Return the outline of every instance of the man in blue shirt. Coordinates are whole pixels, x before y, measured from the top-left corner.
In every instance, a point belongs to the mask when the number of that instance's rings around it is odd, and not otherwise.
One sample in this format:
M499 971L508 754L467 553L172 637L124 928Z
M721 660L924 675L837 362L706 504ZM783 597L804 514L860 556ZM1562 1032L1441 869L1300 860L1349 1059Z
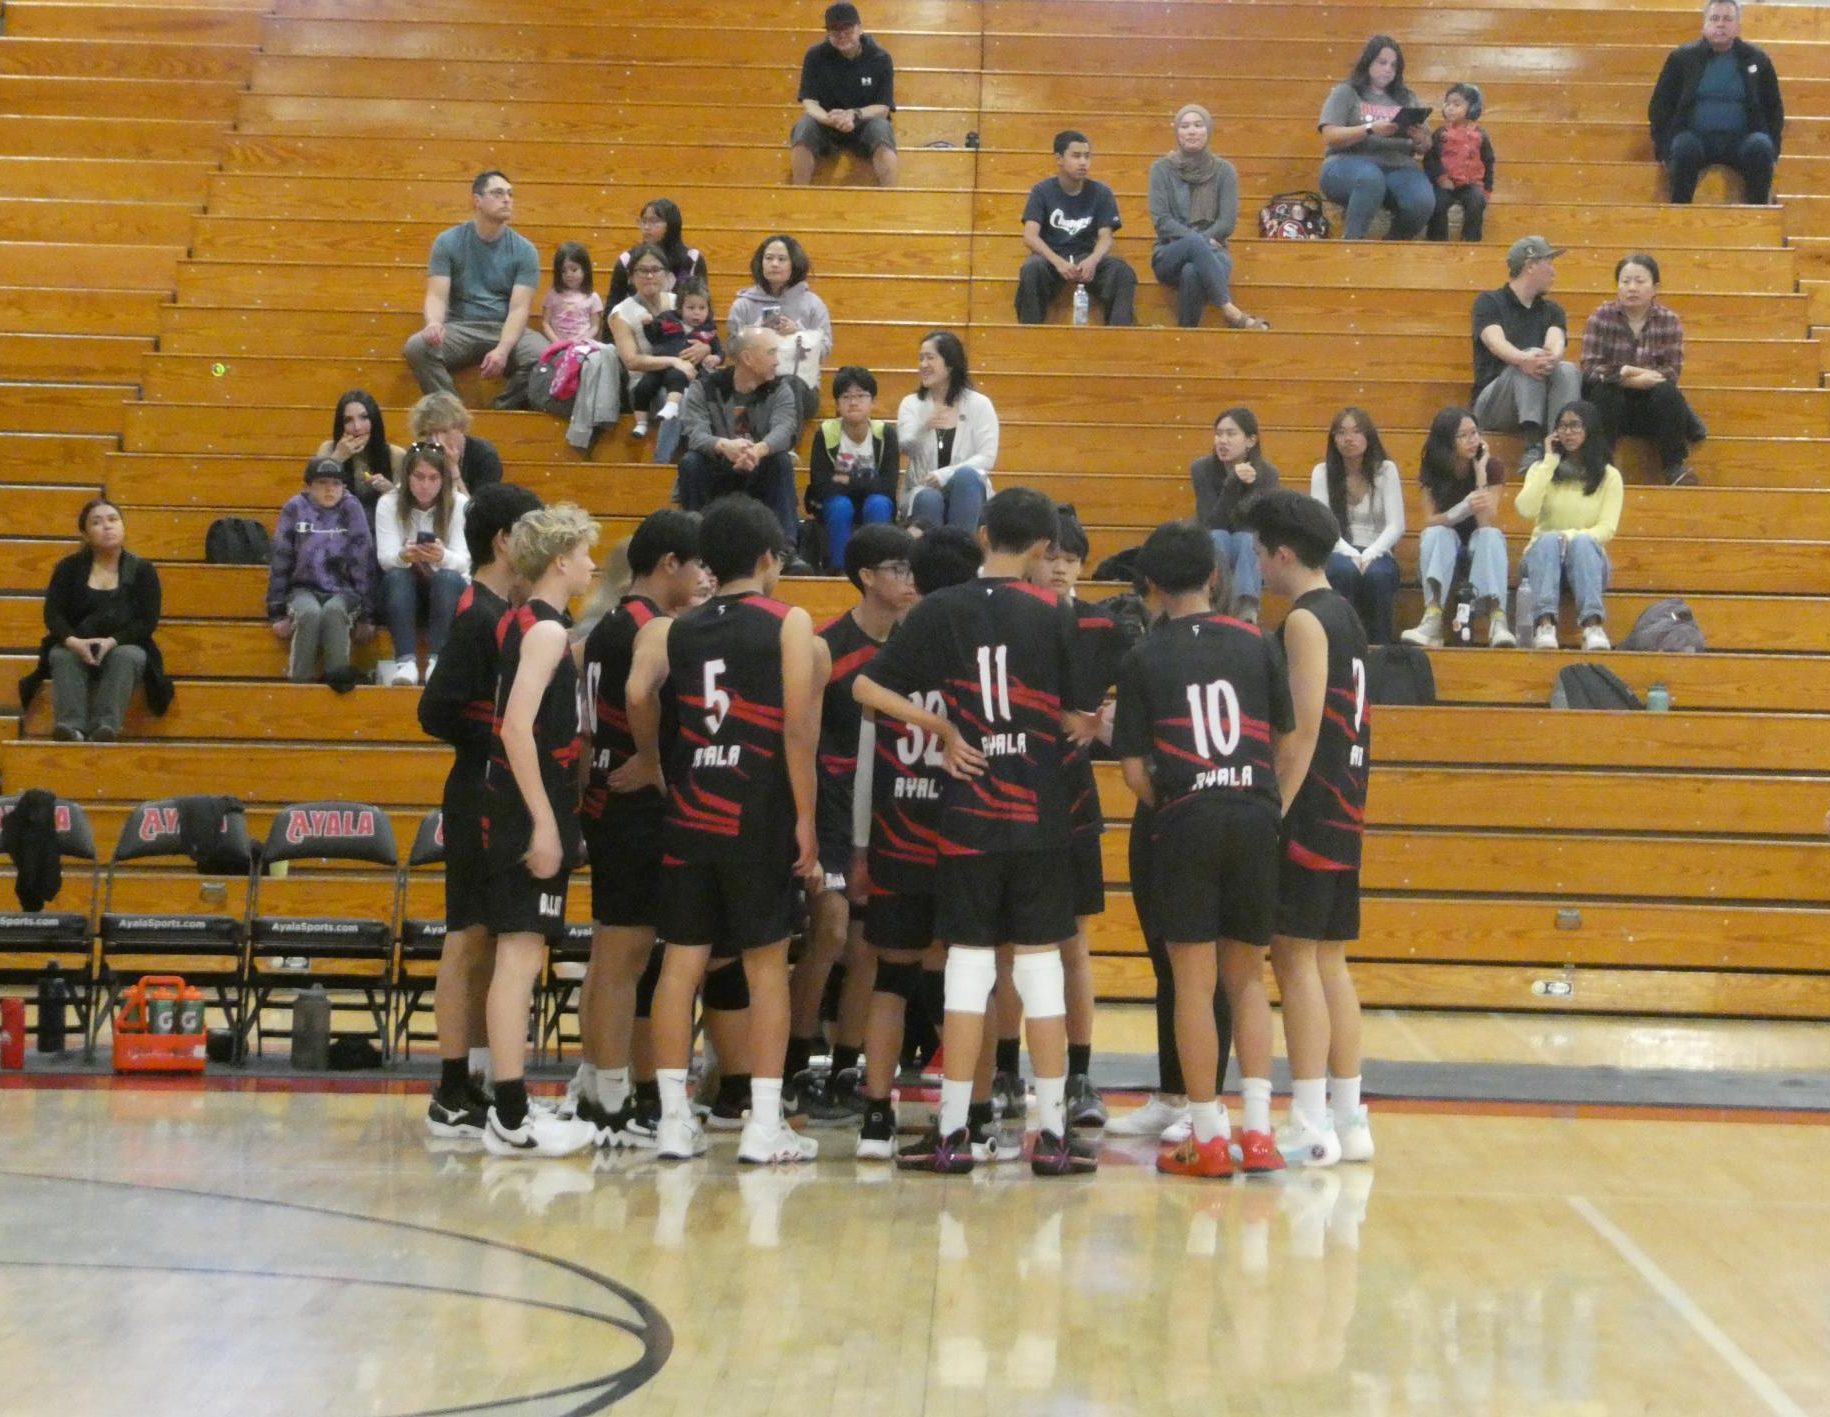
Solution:
M1720 164L1734 167L1744 179L1746 203L1764 206L1770 199L1773 174L1781 144L1784 113L1776 72L1766 52L1739 39L1740 7L1738 0L1709 0L1704 9L1702 38L1677 48L1667 58L1650 101L1648 113L1655 152L1669 172L1671 201L1688 205L1693 199L1697 180L1705 167Z

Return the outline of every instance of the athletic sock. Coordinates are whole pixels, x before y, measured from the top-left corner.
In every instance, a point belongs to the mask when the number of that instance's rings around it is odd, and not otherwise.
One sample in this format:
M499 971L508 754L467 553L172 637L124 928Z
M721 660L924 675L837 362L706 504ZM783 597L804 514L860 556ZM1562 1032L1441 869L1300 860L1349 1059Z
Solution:
M498 1079L495 1084L495 1111L502 1126L509 1131L518 1130L526 1121L528 1108L525 1078L517 1078L512 1080Z
M1067 1071L1070 1076L1086 1074L1090 1072L1091 1044L1081 1045L1069 1044Z
M1059 1137L1066 1137L1065 1091L1066 1085L1065 1075L1052 1078L1038 1077L1035 1081L1035 1091L1038 1104L1039 1123L1042 1130L1053 1133Z
M653 1079L636 1081L634 1088L635 1100L638 1106L649 1107L658 1106L661 1098L657 1082Z
M995 1120L993 1106L990 1100L971 1102L968 1109L968 1126L975 1128L992 1125Z
M848 1069L856 1068L862 1056L861 1048L844 1045L835 1045L832 1054L832 1070L835 1075Z
M663 1117L670 1119L684 1119L690 1116L686 1087L688 1074L686 1069L656 1069L656 1084Z
M1250 1132L1268 1132L1271 1128L1270 1117L1272 1086L1270 1078L1247 1078L1242 1079L1242 1125L1244 1130Z
M1311 1124L1321 1126L1328 1116L1326 1100L1326 1078L1292 1080L1292 1111Z
M481 1076L486 1084L490 1083L493 1077L493 1065L488 1046L479 1046L468 1049L468 1071L472 1074Z
M1020 1071L1020 1058L1021 1040L1016 1038L1005 1039L1000 1037L996 1045L995 1070L1000 1073L1015 1074Z
M576 1086L572 1089L577 1096L594 1097L596 1092L596 1066L586 1061L581 1061L576 1067L573 1081Z
M1225 1135L1223 1114L1217 1100L1191 1103L1191 1122L1195 1141L1204 1144L1211 1142Z
M1361 1092L1361 1077L1356 1075L1348 1078L1334 1077L1329 1078L1332 1112L1337 1128L1350 1125L1357 1121Z
M454 1059L441 1059L441 1073L436 1095L443 1099L463 1099L468 1098L470 1075L468 1058L461 1056Z
M782 1125L782 1078L752 1077L750 1085L750 1123L773 1132Z
M812 1053L820 1040L813 1038L791 1037L788 1042L783 1077L792 1078L809 1067Z
M943 1137L949 1136L967 1125L973 1082L969 1079L957 1081L943 1078L941 1085L941 1097L938 1115L938 1127Z
M598 1068L594 1070L594 1089L597 1102L612 1114L621 1110L628 1101L630 1093L629 1071L626 1067L615 1069Z

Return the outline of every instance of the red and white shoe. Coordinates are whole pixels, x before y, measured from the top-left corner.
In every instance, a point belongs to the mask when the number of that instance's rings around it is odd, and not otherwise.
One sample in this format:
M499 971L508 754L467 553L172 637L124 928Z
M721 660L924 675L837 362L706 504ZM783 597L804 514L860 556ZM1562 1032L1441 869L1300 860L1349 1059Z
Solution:
M1242 1131L1238 1136L1237 1143L1241 1153L1238 1168L1241 1173L1248 1175L1262 1174L1284 1170L1286 1163L1273 1134L1268 1131Z
M1218 1179L1232 1176L1234 1172L1228 1138L1220 1136L1204 1144L1191 1137L1179 1145L1159 1152L1156 1163L1158 1171L1165 1174Z

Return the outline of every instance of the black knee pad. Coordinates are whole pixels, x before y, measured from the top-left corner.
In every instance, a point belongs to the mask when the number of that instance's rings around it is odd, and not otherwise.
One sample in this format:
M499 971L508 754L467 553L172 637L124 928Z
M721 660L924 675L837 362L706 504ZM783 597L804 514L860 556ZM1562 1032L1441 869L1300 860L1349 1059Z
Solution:
M919 962L892 962L879 959L876 970L874 992L898 997L906 1001L914 997L920 987L922 970Z
M635 1018L645 1020L651 1017L653 999L661 972L665 948L657 942L644 969L637 982L635 993Z
M743 963L739 960L710 970L706 976L702 993L704 1006L709 1009L731 1012L746 1010L750 1004L750 995Z

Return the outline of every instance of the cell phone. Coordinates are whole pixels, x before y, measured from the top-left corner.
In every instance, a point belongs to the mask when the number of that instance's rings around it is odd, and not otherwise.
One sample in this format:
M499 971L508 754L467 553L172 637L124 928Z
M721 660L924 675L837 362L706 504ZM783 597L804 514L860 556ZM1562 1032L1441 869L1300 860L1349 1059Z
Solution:
M436 539L436 534L432 531L421 531L416 536L416 544L423 545L433 543Z
M761 307L760 323L765 326L771 325L780 315L782 308L778 305Z

